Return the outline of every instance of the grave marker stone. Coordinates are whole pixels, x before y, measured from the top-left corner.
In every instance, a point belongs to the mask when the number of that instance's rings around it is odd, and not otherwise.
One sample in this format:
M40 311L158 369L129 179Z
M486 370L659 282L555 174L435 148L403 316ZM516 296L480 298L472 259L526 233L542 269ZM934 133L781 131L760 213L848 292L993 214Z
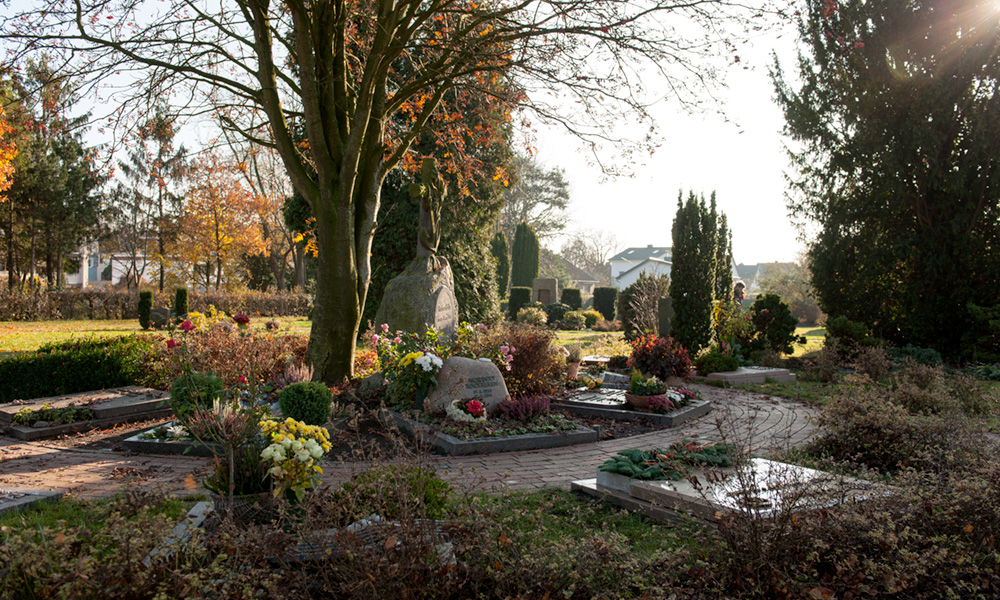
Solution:
M452 401L476 397L481 398L488 411L492 411L500 403L510 398L502 376L496 365L489 361L472 359L461 357L451 357L444 362L436 377L438 384L437 388L430 392L426 400L427 411L441 413Z

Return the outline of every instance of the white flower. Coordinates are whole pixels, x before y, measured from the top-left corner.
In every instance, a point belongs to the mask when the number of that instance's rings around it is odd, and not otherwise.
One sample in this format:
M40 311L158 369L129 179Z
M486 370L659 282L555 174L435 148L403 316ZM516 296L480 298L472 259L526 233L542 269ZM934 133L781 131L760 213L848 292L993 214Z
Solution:
M282 440L281 445L286 449L288 449L292 444L292 439L287 437L286 438Z
M291 450L295 452L299 452L300 451L304 448L304 443L300 440L297 439L292 442L291 446Z
M461 400L456 400L446 405L446 415L453 420L461 422L469 422L486 421L485 410L483 415L478 418L460 409L457 405Z
M167 428L167 433L169 437L174 438L188 437L188 433L186 429L183 425L175 425Z
M311 455L309 451L303 448L296 452L295 459L302 463L305 463L311 460Z
M265 461L269 461L272 459L274 451L274 446L272 445L264 449L261 454L261 459Z
M316 446L309 450L312 457L317 460L322 457L324 453L322 447Z
M414 361L426 372L430 372L435 371L442 366L443 362L439 357L430 353L426 353L418 358Z

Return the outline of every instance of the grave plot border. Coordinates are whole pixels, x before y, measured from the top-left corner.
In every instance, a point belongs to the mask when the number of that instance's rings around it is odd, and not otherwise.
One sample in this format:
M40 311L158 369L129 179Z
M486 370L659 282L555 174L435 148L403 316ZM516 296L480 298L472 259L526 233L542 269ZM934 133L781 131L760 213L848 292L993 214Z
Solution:
M398 427L403 434L412 439L427 443L443 454L454 456L477 454L487 454L561 447L579 444L597 442L600 436L599 428L579 428L572 430L548 433L536 433L469 440L463 440L447 434L435 431L428 425L411 420L397 412L385 410L383 415Z
M167 408L144 413L136 413L119 417L114 417L102 419L94 419L66 424L53 425L48 427L38 428L14 424L2 424L3 433L24 441L31 441L108 427L116 425L166 417L171 415L171 409Z
M24 510L36 504L45 503L53 503L59 500L63 496L63 492L22 488L0 486L0 492L10 492L20 494L24 494L24 496L8 501L0 502L0 515L17 512Z
M625 409L606 408L564 400L557 400L552 403L553 407L561 409L581 416L592 417L597 417L615 420L632 421L640 419L644 419L667 428L676 427L688 421L707 415L711 409L711 400L697 400L681 408L666 414L647 413Z

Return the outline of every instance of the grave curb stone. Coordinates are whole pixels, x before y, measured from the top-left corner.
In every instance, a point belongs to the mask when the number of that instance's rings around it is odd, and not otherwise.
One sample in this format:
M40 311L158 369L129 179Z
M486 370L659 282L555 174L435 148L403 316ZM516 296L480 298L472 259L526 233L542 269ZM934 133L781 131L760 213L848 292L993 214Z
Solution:
M707 415L711 409L711 400L697 400L681 408L666 414L647 413L623 409L607 408L595 406L583 406L579 403L573 403L565 401L553 402L553 406L583 416L598 417L616 420L632 421L640 419L646 419L656 424L669 428L678 426L684 423Z
M447 434L435 431L428 425L408 419L403 415L394 411L384 410L381 417L385 420L390 419L407 437L430 444L433 448L446 455L457 456L475 454L487 454L553 448L599 441L599 426L593 429L579 428L572 430L549 433L536 433L513 436L496 437L473 440L463 440Z
M59 500L63 496L63 492L22 488L0 486L0 491L25 494L25 496L6 502L0 503L0 515L21 511L39 503L53 503Z

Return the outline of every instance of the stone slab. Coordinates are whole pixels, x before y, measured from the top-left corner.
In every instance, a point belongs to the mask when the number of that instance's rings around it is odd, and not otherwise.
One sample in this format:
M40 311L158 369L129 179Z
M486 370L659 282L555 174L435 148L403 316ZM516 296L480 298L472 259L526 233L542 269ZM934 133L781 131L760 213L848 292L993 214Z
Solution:
M735 371L731 371L712 373L705 377L697 376L692 378L697 380L720 381L734 385L749 383L765 383L769 380L781 383L795 381L796 376L787 369L756 367L740 367Z
M429 393L426 399L426 410L433 413L445 413L447 408L453 401L477 397L481 399L488 412L492 412L496 406L510 398L504 379L496 365L488 360L476 360L463 357L449 357L442 365L436 376L437 387Z
M543 433L464 440L434 430L426 424L413 421L394 411L382 411L407 437L427 443L440 453L452 456L506 452L552 448L595 442L599 440L599 428L590 429L582 428L566 431L550 433Z
M150 568L153 561L159 559L168 560L174 556L177 551L190 541L196 529L200 527L214 510L211 501L202 501L195 504L180 522L174 528L164 541L159 544L144 557L142 562L146 568Z
M610 407L590 406L578 402L574 403L560 400L552 404L568 412L583 416L604 418L624 421L645 420L667 428L676 427L685 422L707 415L711 409L711 401L705 400L695 401L681 408L665 414L658 414Z
M639 513L656 522L678 524L689 520L679 513L633 497L629 493L600 487L597 478L571 481L571 492L584 495L611 503L631 512Z
M21 488L0 487L0 515L20 511L39 503L50 502L55 502L64 494L61 492ZM13 496L9 498L3 498L8 495Z
M782 511L814 510L867 499L887 492L888 488L866 481L840 476L798 466L754 457L742 471L734 468L712 470L710 477L702 469L694 470L690 477L677 481L630 481L629 492L631 497L677 512L693 515L708 521L717 521L727 514L742 512L769 519Z
M37 410L47 404L54 408L62 408L72 406L88 408L94 412L95 419L102 420L150 414L165 407L170 394L160 390L136 386L125 387L64 395L16 402L0 406L0 422L11 423L14 415L20 410L25 409Z

